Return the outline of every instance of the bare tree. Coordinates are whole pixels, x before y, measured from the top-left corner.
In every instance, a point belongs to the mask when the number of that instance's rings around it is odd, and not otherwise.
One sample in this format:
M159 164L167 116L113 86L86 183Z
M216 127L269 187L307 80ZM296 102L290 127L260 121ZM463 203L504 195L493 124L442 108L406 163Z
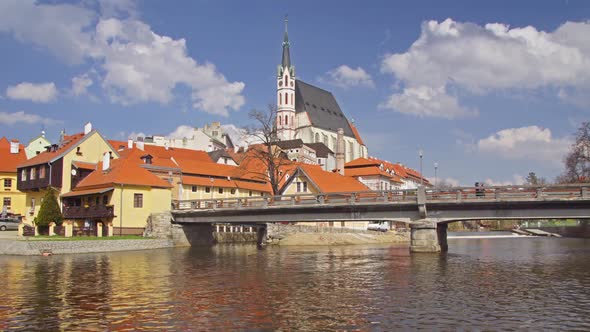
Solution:
M289 169L294 165L287 157L282 150L275 145L278 140L278 131L276 125L277 108L273 105L269 105L267 111L251 110L248 117L254 121L254 125L244 128L247 136L255 141L260 143L251 145L248 149L247 154L239 166L246 172L254 175L256 179L267 181L271 186L273 195L279 195L280 186L286 178Z
M546 179L542 177L538 177L535 172L529 172L529 173L525 179L527 185L536 186L543 185L547 184L547 183Z
M590 182L590 122L584 122L576 132L576 139L570 148L570 150L564 159L565 170L555 181L559 183L567 183Z

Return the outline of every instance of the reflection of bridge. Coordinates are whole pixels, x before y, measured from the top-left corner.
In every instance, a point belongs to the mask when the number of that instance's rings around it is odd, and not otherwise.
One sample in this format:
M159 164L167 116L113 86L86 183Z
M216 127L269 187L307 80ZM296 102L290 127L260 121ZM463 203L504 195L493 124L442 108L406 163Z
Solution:
M253 197L176 201L172 212L176 223L186 224L237 223L307 222L374 220L405 222L411 226L411 251L416 252L436 252L447 249L446 240L447 226L450 222L470 220L590 218L590 185L565 185L541 187L489 187L484 190L473 188L456 188L437 190L421 188L413 190L307 194L271 197Z

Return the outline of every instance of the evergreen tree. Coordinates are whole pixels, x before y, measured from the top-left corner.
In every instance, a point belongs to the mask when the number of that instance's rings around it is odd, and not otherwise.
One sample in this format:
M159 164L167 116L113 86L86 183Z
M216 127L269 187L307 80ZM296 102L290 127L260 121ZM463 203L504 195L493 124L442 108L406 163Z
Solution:
M57 200L56 193L54 189L50 187L44 197L38 214L34 221L37 226L49 226L50 222L55 222L56 225L61 225L63 221L63 217Z

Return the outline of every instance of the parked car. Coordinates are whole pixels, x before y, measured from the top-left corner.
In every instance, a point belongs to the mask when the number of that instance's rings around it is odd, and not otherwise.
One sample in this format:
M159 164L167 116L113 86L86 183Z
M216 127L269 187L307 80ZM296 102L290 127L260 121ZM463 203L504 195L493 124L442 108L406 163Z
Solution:
M14 230L18 230L18 226L20 222L21 221L17 218L13 217L8 217L4 218L0 218L0 231Z
M387 222L372 222L368 224L367 229L369 230L385 232L389 231L389 223Z

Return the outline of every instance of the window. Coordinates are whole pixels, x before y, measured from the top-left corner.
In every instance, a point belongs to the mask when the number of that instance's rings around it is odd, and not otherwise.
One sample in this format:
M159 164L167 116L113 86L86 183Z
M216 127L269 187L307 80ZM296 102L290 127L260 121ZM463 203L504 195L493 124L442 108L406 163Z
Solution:
M36 203L36 202L35 198L31 198L31 210L34 211Z
M253 193L250 189L249 194L250 197L251 195L252 197Z
M285 115L285 125L288 125L288 117L289 116Z
M12 179L4 179L4 187L6 190L10 190L12 185Z
M44 165L40 167L39 174L39 178L41 179L45 178L46 169Z
M206 193L210 193L211 191L211 187L207 187L209 186L205 187L205 191Z
M9 197L4 197L3 200L3 206L8 207L12 206L11 205L11 198Z
M224 188L220 187L219 186L218 191L219 194L223 194L223 189Z
M197 192L197 186L192 186L191 189L192 192Z
M231 194L234 195L235 195L236 191L233 187L230 191Z
M301 192L301 182L296 182L296 186L298 188L296 188L297 190L295 191L300 192Z
M30 177L31 180L34 180L36 177L36 168L31 168Z
M102 198L102 204L104 205L108 205L109 202L108 195L104 195Z
M290 103L288 101L288 95L289 94L285 93L285 104L286 104Z
M279 93L279 105L282 104L282 94Z
M23 169L21 173L21 179L22 181L26 181L27 179L27 170L25 169Z
M307 192L307 182L303 182L303 192Z
M95 199L95 205L98 206L100 201L100 196L96 196Z
M143 194L134 193L134 208L142 208L143 206Z
M282 126L282 116L279 116L279 126Z

